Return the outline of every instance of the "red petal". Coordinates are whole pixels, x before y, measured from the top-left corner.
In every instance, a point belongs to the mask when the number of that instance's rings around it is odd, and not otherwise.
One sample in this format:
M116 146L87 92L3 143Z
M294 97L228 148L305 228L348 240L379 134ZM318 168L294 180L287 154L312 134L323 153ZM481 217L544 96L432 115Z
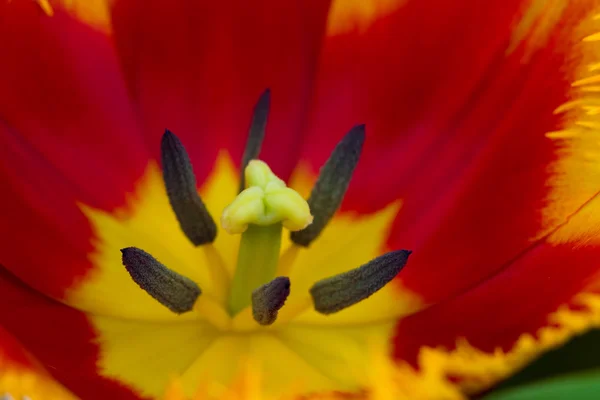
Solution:
M2 327L0 325L0 365L4 368L14 367L32 370L39 372L45 372L41 366L23 347L19 342Z
M0 390L5 394L7 393L14 397L35 396L47 395L49 398L74 399L73 395L66 391L64 387L55 381L41 365L10 333L0 326Z
M312 93L312 84L325 23L329 2L318 0L285 2L264 0L259 1L209 2L190 0L163 1L163 0L116 1L113 12L113 29L131 94L135 100L152 150L157 154L161 135L167 127L181 138L191 156L197 174L204 178L212 166L218 149L228 147L236 160L240 159L254 104L262 91L268 87L272 88L272 106L267 135L261 158L270 163L280 176L288 175L296 160L307 109Z
M57 6L49 17L34 2L14 1L0 3L0 52L7 61L0 63L0 182L3 192L0 210L2 247L0 253L0 262L31 285L53 296L62 297L64 290L90 268L86 255L90 248L90 228L75 203L80 202L100 208L109 209L121 204L146 166L148 155L132 111L109 37L73 18Z
M559 157L560 146L544 134L560 128L561 118L552 112L568 99L572 72L581 60L574 47L587 33L574 30L593 5L573 5L560 16L564 22L552 27L547 43L526 35L514 50L517 25L531 3L527 1L480 2L476 0L463 0L458 3L445 1L407 2L394 13L376 22L365 32L359 31L328 37L323 54L311 133L304 152L316 167L333 147L333 142L355 123L367 123L365 150L343 207L366 212L377 209L397 198L403 199L403 206L391 235L389 247L414 249L413 258L401 276L405 286L421 295L425 302L435 302L461 292L488 277L521 252L542 232L555 227L595 193L588 189L578 204L557 205L555 219L544 225L542 219L551 189L550 180L553 172L548 166ZM555 4L537 9L542 20L559 8Z
M135 399L139 397L117 383L99 376L96 367L98 356L98 348L92 326L88 322L84 314L47 298L26 287L3 269L0 269L0 291L3 295L3 300L0 304L0 326L16 338L43 364L53 377L78 396L85 399L92 398Z
M2 4L0 11L0 38L0 51L7 62L0 64L0 91L3 95L0 99L0 110L3 122L22 137L18 140L51 164L67 178L79 200L95 206L108 207L120 203L124 192L131 188L132 180L142 173L147 161L147 154L140 136L109 36L94 30L57 8L51 17L46 15L32 2L16 1ZM28 165L12 164L13 173Z

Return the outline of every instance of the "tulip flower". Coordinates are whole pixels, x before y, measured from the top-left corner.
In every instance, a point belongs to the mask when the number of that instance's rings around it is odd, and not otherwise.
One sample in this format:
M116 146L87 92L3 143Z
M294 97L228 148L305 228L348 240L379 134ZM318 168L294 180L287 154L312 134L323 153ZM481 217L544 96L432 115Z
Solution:
M282 398L461 399L487 390L544 353L600 323L600 0L373 0L212 2L193 0L3 0L0 9L0 395L36 399L278 399Z

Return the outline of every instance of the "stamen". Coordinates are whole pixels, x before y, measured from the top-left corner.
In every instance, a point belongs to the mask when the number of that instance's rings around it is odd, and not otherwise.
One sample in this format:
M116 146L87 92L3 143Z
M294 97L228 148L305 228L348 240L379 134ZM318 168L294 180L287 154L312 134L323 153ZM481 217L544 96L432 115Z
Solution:
M244 172L250 160L258 158L264 138L265 132L270 106L270 89L266 89L261 95L255 106L252 121L250 127L245 149L242 160L241 171L241 181L239 191L240 193L245 187L245 176Z
M138 285L155 299L175 313L180 314L192 310L197 299L200 295L201 291L197 284L188 278L168 268L162 264L151 255L140 249L133 247L129 247L121 250L122 254L122 262L133 279Z
M323 314L331 314L340 311L357 303L367 298L382 288L395 277L406 264L411 251L405 250L400 250L387 253L353 270L320 281L313 285L310 291L314 304L315 310Z
M340 206L361 153L365 137L365 125L358 125L351 129L338 144L321 170L317 181L308 200L310 210L314 217L313 223L302 230L291 233L291 240L296 244L307 247L321 232Z
M217 231L216 225L197 192L196 180L189 157L181 141L170 131L166 130L163 136L161 146L163 170L163 177L170 203L184 233L194 245L199 246L214 241Z
M268 283L259 287L252 292L252 310L255 321L262 325L270 325L275 322L278 312L283 306L290 293L290 281L288 277L277 277Z

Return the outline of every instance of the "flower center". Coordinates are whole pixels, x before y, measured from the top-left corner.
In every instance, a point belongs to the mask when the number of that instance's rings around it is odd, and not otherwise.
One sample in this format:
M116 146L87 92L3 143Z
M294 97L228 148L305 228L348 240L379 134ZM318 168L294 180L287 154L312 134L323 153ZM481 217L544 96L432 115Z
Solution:
M267 164L257 159L264 136L270 96L267 90L257 103L242 164L243 170L239 194L223 212L220 225L230 234L241 234L237 264L233 278L229 279L218 254L213 254L210 274L221 291L217 294L207 294L192 280L172 270L142 249L131 247L122 249L122 261L133 280L152 297L172 311L179 314L194 310L218 328L224 330L246 331L274 323L294 286L287 276L277 276L278 264L290 262L294 252L280 256L282 229L286 228L292 232L290 237L296 246L308 247L320 234L339 207L359 158L364 138L364 126L356 126L339 143L322 169L318 179L307 202L275 175ZM311 306L321 314L332 314L358 303L381 289L397 275L407 262L410 251L400 250L385 254L357 268L316 282L302 300L288 306L283 319L288 320ZM182 143L174 134L167 130L163 136L161 145L164 181L171 206L186 237L196 246L209 246L214 241L217 231L215 222L197 192L196 181L190 160Z

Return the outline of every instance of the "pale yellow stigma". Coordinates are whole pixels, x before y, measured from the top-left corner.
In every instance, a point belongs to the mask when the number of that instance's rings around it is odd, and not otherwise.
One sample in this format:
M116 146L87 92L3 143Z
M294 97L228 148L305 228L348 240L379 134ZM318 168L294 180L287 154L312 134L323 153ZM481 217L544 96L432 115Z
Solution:
M265 162L257 160L251 160L245 170L245 179L247 188L241 192L223 212L221 219L222 226L229 234L239 234L245 232L250 224L262 226L272 225L281 222L283 226L292 231L302 230L313 221L308 204L297 192L286 186L285 182L276 176Z

